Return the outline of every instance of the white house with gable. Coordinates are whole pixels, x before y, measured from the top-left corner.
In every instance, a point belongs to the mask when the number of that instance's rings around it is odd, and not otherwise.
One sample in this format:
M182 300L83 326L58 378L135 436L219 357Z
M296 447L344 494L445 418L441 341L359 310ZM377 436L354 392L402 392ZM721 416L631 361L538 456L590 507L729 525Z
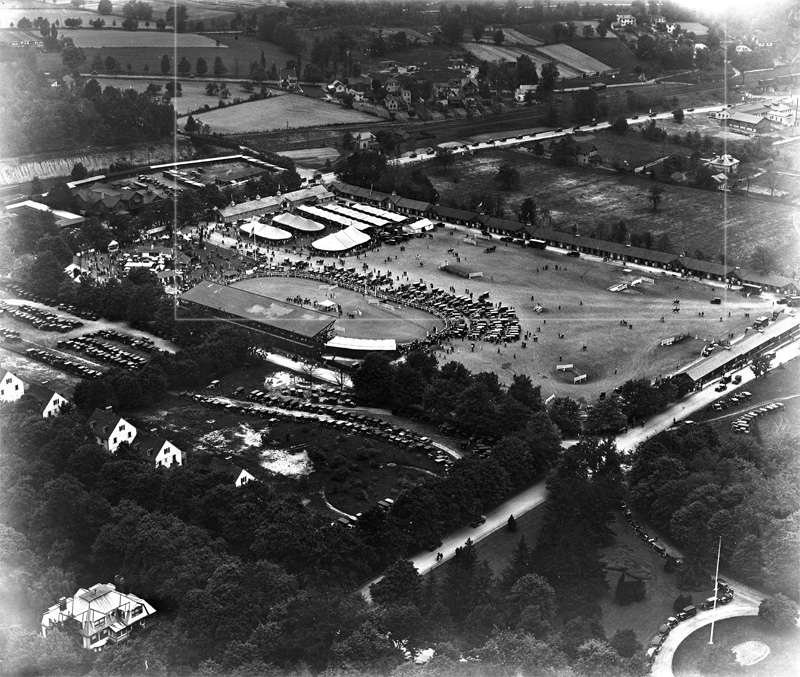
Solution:
M89 420L89 425L98 443L102 445L111 453L115 453L120 444L133 442L137 435L137 429L131 424L114 413L111 407L103 409L95 409Z
M174 465L183 465L185 460L185 452L182 451L169 441L157 435L155 428L146 433L139 433L132 445L134 449L140 451L153 461L155 465L168 468Z
M0 402L13 402L21 399L24 393L24 382L11 372L0 368Z

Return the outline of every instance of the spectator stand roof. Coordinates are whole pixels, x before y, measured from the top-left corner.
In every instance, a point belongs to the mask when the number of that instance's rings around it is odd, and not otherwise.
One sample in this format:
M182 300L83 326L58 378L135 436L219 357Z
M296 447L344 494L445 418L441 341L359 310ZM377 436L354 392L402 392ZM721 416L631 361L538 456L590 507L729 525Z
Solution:
M297 207L297 211L308 217L328 224L347 228L354 227L361 230L366 230L372 226L362 221L358 221L349 217L319 207L303 205Z
M370 240L370 237L354 226L352 226L340 231L326 236L314 242L312 245L315 250L327 252L344 252L364 244Z
M370 205L359 203L353 203L349 205L351 209L378 217L394 223L401 223L405 221L407 217L398 213L392 212Z
M324 230L325 226L317 222L289 212L285 212L274 217L271 224L281 226L289 229L304 232L319 232Z
M706 379L735 361L751 354L774 341L800 328L800 315L794 315L783 319L768 326L761 332L756 332L738 343L733 345L730 350L723 350L715 353L684 371L694 382L702 381Z
M292 234L275 226L261 223L257 219L253 219L240 227L240 231L244 234L272 241L284 241L291 238Z
M308 308L301 307L237 288L207 281L203 281L181 295L180 299L207 308L213 312L248 320L307 338L313 338L326 331L334 322L330 315Z
M336 336L325 344L325 348L366 352L385 351L395 351L397 347L395 339L367 339L349 338L340 336Z

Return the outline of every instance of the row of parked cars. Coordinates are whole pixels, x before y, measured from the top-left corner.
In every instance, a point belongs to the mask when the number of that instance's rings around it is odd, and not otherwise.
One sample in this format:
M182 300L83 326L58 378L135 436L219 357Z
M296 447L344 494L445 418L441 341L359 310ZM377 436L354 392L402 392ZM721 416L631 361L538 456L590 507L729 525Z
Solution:
M90 379L98 378L102 376L102 372L98 370L90 368L84 365L68 359L51 351L34 348L30 348L25 351L27 357L40 361L83 378Z
M731 426L734 433L741 434L750 434L750 422L759 416L780 411L785 405L781 402L776 402L767 404L759 408L746 413L734 421Z
M730 407L739 405L745 403L752 398L752 394L748 391L741 391L730 397L723 398L710 405L710 409L714 411L719 411L726 410Z
M666 559L668 555L665 547L657 542L657 539L649 536L636 521L627 505L626 501L620 501L620 510L628 523L640 537L644 541L660 556ZM681 560L677 560L677 564L681 564Z
M73 339L57 341L57 347L69 349L86 354L94 359L113 364L121 368L133 371L140 369L148 362L147 358L129 352L110 344L88 336L81 336Z
M359 434L382 440L418 453L424 453L436 463L446 470L452 465L453 460L433 444L430 438L397 427L382 419L365 415L333 405L313 403L301 398L254 390L245 398L264 406L265 408L240 403L224 397L195 393L182 393L198 402L229 411L265 418L272 424L282 420L288 420L315 424L336 429L346 433Z
M35 307L27 305L16 306L0 300L0 313L6 314L30 325L37 329L45 331L56 331L64 333L83 326L83 322L62 317Z
M31 301L58 308L83 319L97 320L98 316L88 311L84 311L70 305L60 304L57 300L33 293L28 291L15 282L6 281L2 284L8 291L20 298Z
M697 615L698 611L710 610L720 606L726 605L734 599L734 590L725 580L711 576L711 580L715 583L715 595L704 600L698 607L691 605L684 607L681 611L670 617L661 625L646 652L646 658L650 665L654 661L671 630L681 622Z
M6 328L0 328L0 334L5 342L16 342L21 340L21 336L19 331L13 330Z
M86 337L99 338L103 338L125 344L137 349L144 351L149 351L153 349L155 344L153 340L148 338L120 332L114 330L102 329L86 335Z

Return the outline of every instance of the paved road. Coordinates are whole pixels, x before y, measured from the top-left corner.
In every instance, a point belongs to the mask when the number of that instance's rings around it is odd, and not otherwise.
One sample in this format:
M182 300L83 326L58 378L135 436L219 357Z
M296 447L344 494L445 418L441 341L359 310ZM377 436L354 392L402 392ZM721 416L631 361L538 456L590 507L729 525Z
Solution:
M486 522L478 528L463 527L456 530L444 537L442 544L436 552L421 552L409 558L422 576L453 557L456 548L462 546L469 537L475 543L500 529L505 528L510 515L517 517L529 511L544 502L547 497L545 482L541 481L509 499L500 506L486 514ZM369 586L381 579L381 575L370 581L360 589L362 594L369 602L370 598ZM437 562L436 557L438 551L445 555L443 560Z
M606 129L611 126L611 122L606 121L597 123L593 126L586 125L542 132L534 134L525 134L514 137L499 138L491 142L483 141L469 144L469 148L459 147L451 148L454 156L462 155L488 149L513 147L533 141L540 141L563 137L569 134L573 134L578 130L588 132ZM408 153L398 158L390 160L390 164L401 166L414 164L433 159L434 154L412 156ZM650 119L659 120L670 119L674 116L670 112L626 118L629 125L643 124ZM685 112L685 116L702 115L722 110L720 105L697 108L690 112Z

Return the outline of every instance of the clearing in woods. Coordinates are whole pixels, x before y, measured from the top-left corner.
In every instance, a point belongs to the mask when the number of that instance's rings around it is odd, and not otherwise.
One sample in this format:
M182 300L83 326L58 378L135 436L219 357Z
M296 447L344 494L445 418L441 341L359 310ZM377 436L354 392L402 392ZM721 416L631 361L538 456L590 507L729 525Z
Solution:
M692 256L698 249L713 260L727 248L729 259L743 266L757 245L764 245L776 254L776 270L793 268L799 239L792 226L793 206L762 200L658 183L663 198L655 214L647 197L652 181L600 169L595 170L581 167L559 167L548 161L515 151L498 150L454 161L447 174L431 171L431 178L443 205L462 205L468 196L496 193L503 198L508 212L512 213L525 197L532 197L539 206L550 210L554 227L565 228L574 223L580 233L589 235L597 224L624 221L631 233L649 231L655 235L667 233L674 245ZM501 163L510 163L520 171L520 189L501 192L495 178Z
M255 132L265 132L277 130L351 123L377 123L376 117L354 110L348 110L338 105L297 95L286 95L237 105L233 114L228 108L213 110L201 115L202 122L209 125L212 133L233 134Z

